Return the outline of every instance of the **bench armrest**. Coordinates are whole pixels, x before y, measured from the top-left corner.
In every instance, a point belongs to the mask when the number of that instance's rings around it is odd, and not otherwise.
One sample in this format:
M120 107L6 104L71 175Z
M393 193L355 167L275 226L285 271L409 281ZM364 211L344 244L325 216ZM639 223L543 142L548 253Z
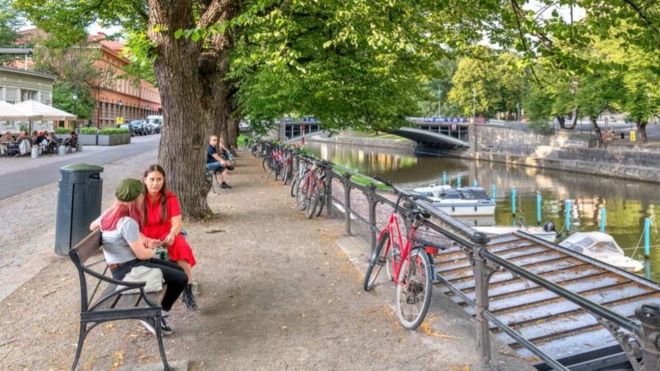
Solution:
M130 282L118 280L111 278L89 269L85 267L81 268L87 273L100 280L117 285L125 286L129 289L138 288L143 288L147 283L143 281L137 282Z

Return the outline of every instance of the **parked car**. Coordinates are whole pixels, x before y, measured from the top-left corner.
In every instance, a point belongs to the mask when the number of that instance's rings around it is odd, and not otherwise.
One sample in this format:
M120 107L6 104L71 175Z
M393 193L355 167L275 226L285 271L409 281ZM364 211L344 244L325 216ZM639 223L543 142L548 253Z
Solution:
M145 120L132 120L129 124L129 128L131 131L132 135L146 135L150 133L150 130Z
M161 130L164 122L164 120L163 116L159 115L150 115L148 116L147 117L147 124L151 129L154 133L160 133Z

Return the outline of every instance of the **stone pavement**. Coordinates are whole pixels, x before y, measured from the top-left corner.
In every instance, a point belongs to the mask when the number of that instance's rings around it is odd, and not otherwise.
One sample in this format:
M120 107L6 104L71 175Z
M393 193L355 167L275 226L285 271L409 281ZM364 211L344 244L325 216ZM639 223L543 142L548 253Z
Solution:
M364 293L361 286L368 248L366 243L357 237L344 237L342 219L306 219L289 196L289 187L267 180L258 161L242 152L230 182L235 187L209 196L209 204L217 214L211 221L184 223L199 264L193 269L198 287L199 312L186 311L179 303L175 305L169 322L176 332L165 341L169 361L191 370L245 369L254 370L285 369L337 369L341 370L410 369L468 370L477 362L474 324L454 303L438 294L434 297L428 322L414 332L406 331L399 325L391 304L394 294L393 288L384 286L373 293ZM52 252L52 213L55 185L51 184L0 206L1 220L27 209L35 225L43 225L42 231L24 224L1 227L21 233L11 241L2 241L13 257L3 263L3 278L23 274L23 279L10 282L16 290L6 290L0 305L0 369L65 369L70 367L77 340L79 304L78 282L73 265L67 260L54 258ZM159 359L155 339L135 322L125 321L101 325L93 330L85 344L81 360L82 369L133 369L158 365ZM154 161L156 153L152 152L108 165L104 174L104 208L109 203L116 181L126 176L138 176L141 169ZM499 370L522 370L531 368L506 348L497 347L493 353Z

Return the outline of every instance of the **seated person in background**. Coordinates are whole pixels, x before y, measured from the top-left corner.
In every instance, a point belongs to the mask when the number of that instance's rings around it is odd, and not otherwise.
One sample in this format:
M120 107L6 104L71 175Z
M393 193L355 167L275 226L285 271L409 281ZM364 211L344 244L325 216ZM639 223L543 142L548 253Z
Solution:
M31 151L31 143L26 132L24 131L20 131L18 139L17 137L17 141L19 145L19 151L20 155L25 155L30 153Z
M155 248L163 243L161 241L149 238L140 233L140 225L143 219L144 186L140 180L128 178L121 181L115 192L116 200L111 208L103 212L101 216L91 223L90 231L100 227L104 256L114 279L121 280L131 271L133 267L144 266L161 270L166 287L161 303L162 310L161 327L164 334L168 335L172 333L172 329L168 326L166 320L173 305L188 283L188 279L184 271L176 263L155 259ZM140 321L145 328L155 335L155 323Z
M62 143L71 149L75 149L77 148L77 144L78 136L75 131L71 131L70 135L71 136Z
M55 153L57 152L57 150L59 143L56 136L54 132L50 132L46 138L46 146L45 148L46 152Z
M8 131L1 137L0 138L0 155L4 155L8 153L8 146L15 143L15 141L13 137L9 131Z
M222 188L232 188L226 182L226 178L228 177L227 170L227 161L221 158L218 152L218 136L212 135L209 140L209 145L207 149L207 165L206 163L207 170L213 170L216 177L218 173L220 173L221 185Z
M234 164L233 162L234 158L231 152L227 148L224 144L222 139L220 139L219 142L218 147L218 151L220 155L221 158L226 161L222 164L229 170L234 170Z
M48 145L48 140L46 135L44 131L39 131L35 140L33 140L33 146L38 146L43 150L41 151L46 150L46 149Z

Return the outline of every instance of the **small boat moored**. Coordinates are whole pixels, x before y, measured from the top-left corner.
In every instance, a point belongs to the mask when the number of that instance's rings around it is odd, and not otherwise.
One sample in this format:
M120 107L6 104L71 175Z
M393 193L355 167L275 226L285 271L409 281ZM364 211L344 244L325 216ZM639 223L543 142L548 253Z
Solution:
M566 239L559 243L560 246L567 248L571 250L604 262L613 266L632 272L641 271L644 267L643 263L626 256L621 248L616 242L613 237L607 234L599 232L577 232L572 234Z
M432 202L433 206L450 215L455 216L469 216L494 215L496 204L488 195L482 187L469 187L453 188L447 185L431 185L433 186L415 188L414 192L426 197Z

